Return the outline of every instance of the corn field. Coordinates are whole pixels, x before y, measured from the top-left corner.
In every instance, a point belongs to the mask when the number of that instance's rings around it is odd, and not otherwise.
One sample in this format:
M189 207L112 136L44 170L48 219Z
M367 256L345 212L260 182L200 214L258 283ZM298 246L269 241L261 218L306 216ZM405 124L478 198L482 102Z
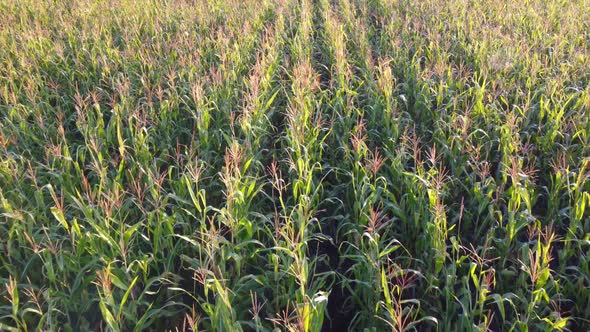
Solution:
M590 331L590 0L418 0L0 0L0 331L397 331Z

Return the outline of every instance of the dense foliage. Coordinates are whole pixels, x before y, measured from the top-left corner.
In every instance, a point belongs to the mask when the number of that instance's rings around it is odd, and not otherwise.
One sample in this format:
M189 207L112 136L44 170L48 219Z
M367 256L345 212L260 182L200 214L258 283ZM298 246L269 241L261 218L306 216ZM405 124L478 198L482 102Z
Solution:
M114 0L0 0L0 286L0 331L108 331L273 331L367 331L590 330L590 4L588 0L475 1L471 0L170 0L166 1Z

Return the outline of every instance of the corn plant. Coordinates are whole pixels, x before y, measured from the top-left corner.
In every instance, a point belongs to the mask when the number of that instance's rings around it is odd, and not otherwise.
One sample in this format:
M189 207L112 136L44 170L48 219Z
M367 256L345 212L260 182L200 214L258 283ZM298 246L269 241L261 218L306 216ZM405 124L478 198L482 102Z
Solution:
M423 331L581 331L590 329L590 34L589 0L556 1L380 0L345 0L59 1L3 0L0 9L0 331L62 330L67 331Z

